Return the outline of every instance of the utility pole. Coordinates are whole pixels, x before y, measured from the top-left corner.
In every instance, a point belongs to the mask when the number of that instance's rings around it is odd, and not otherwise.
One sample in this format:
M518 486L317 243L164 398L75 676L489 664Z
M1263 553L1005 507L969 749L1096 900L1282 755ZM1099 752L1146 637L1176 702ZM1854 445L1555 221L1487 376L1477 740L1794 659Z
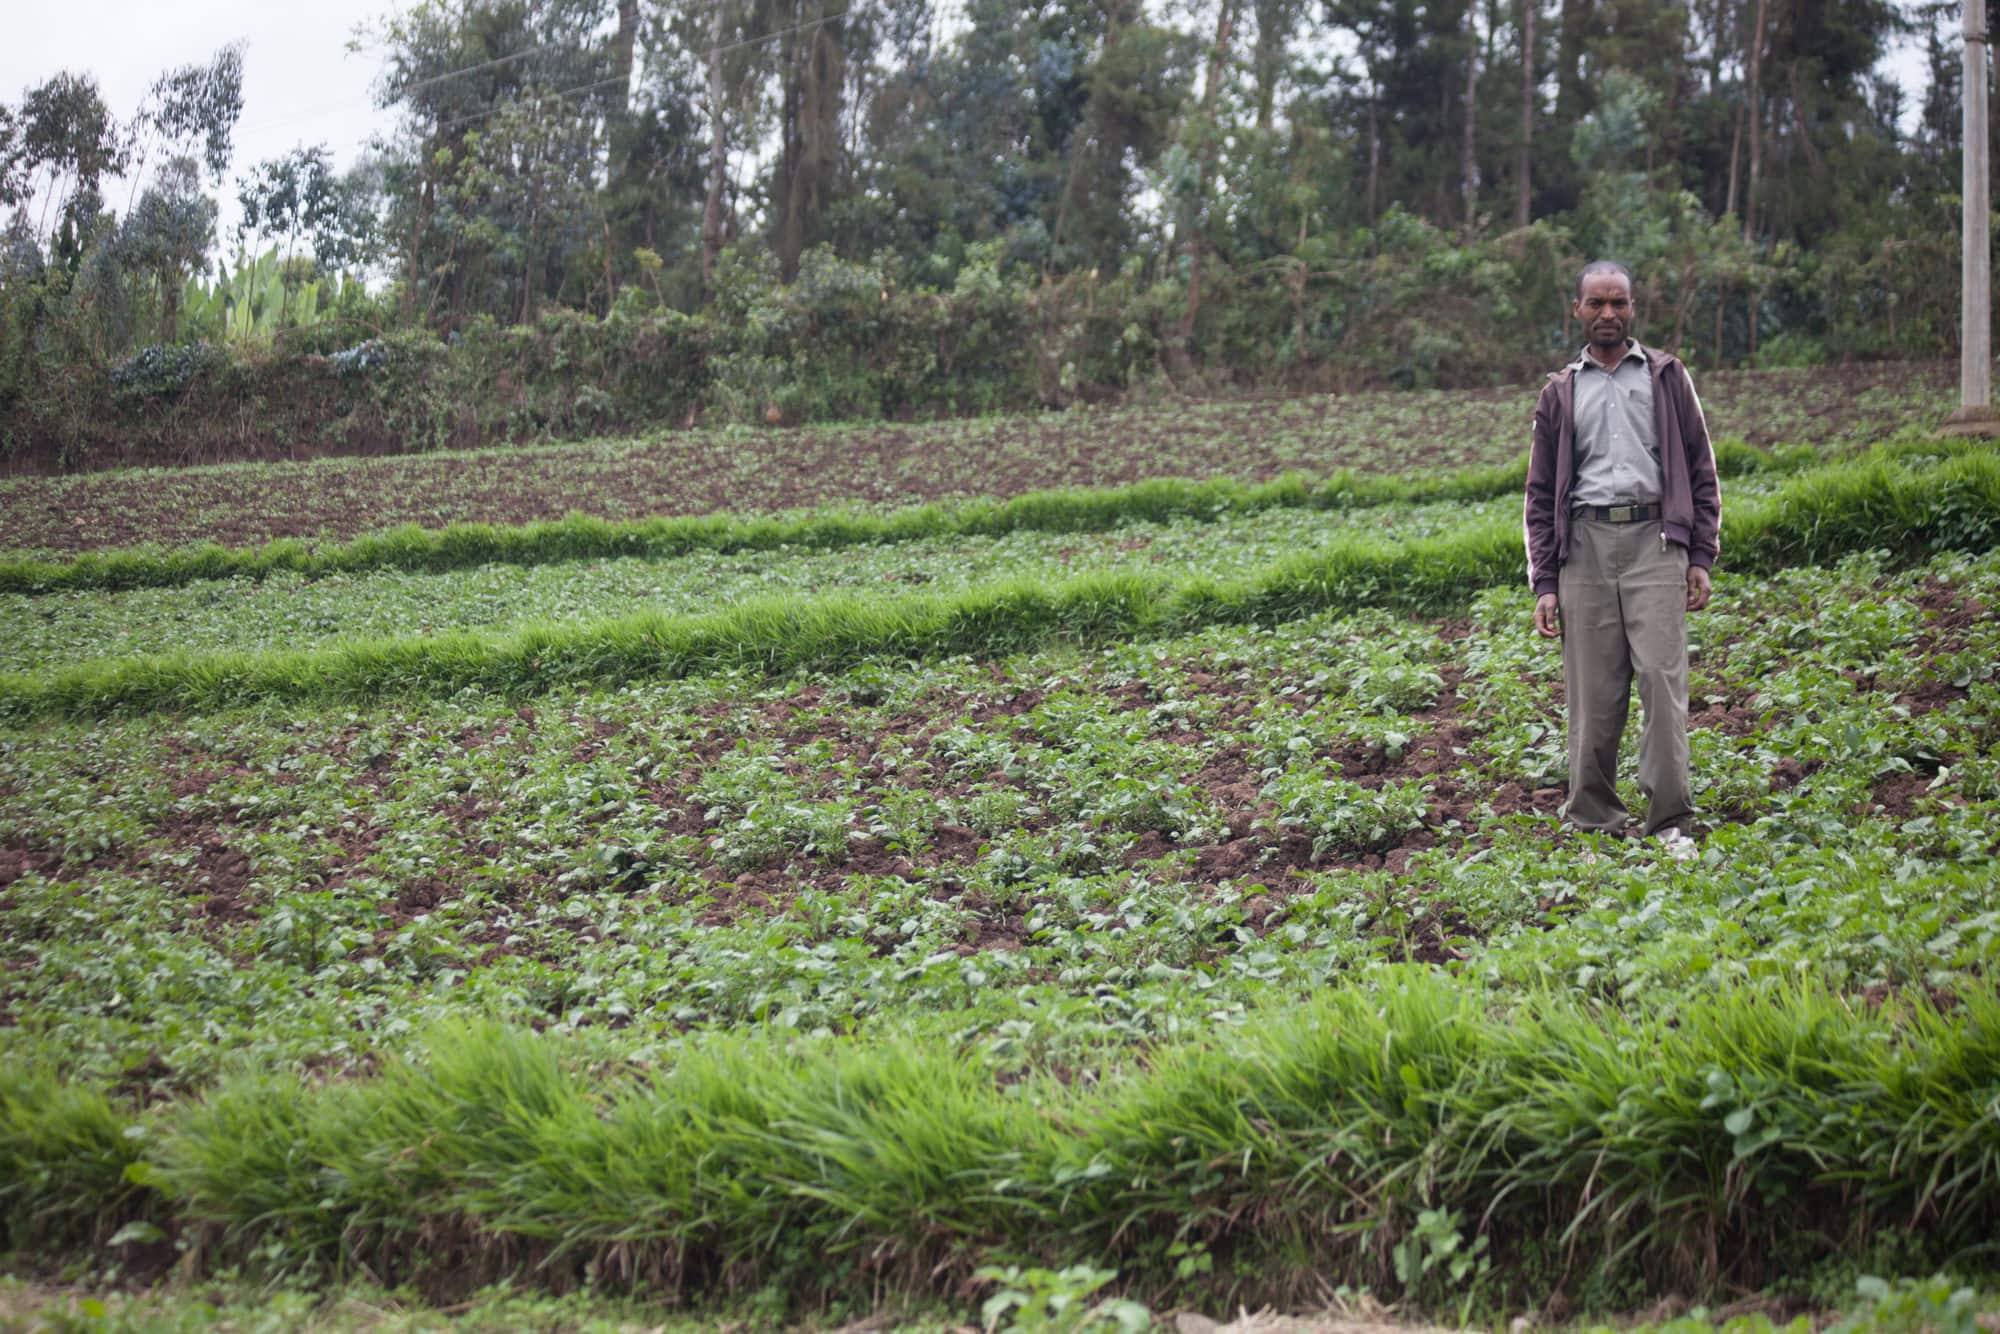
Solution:
M1988 114L1989 45L1985 0L1964 0L1963 112L1961 406L1950 419L1950 426L1961 432L1982 435L2000 433L1991 402L1991 311L1989 143Z

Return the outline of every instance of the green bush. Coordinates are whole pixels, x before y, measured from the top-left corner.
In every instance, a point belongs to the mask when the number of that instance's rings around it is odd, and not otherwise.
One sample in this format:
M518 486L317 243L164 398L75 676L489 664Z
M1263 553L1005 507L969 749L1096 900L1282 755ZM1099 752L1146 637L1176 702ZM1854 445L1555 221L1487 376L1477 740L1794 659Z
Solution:
M464 631L424 638L343 643L323 650L142 657L79 665L45 675L0 675L0 715L92 715L119 709L206 707L269 699L373 697L392 690L431 695L468 688L533 692L566 683L690 675L734 668L778 674L845 667L870 658L923 659L958 654L999 656L1052 642L1092 643L1220 623L1276 623L1326 609L1371 606L1429 614L1464 605L1474 591L1523 579L1518 524L1501 520L1438 538L1399 543L1342 539L1228 583L1198 577L1179 582L1121 574L1092 574L1051 585L1016 580L945 595L760 600L711 614L672 617L647 613L592 624L547 626L492 637ZM1849 551L1886 548L1908 559L1953 549L1984 551L2000 544L2000 455L1984 450L1913 468L1880 456L1814 470L1726 517L1727 568L1748 571L1820 563ZM1378 703L1421 699L1429 681L1401 682Z
M570 1042L491 1025L443 1027L417 1056L386 1059L377 1076L331 1083L247 1073L161 1116L155 1134L134 1140L100 1094L88 1094L95 1149L75 1152L43 1090L25 1118L0 1101L0 1149L9 1153L9 1226L43 1260L70 1254L80 1235L43 1226L94 1207L100 1231L147 1212L211 1229L207 1261L293 1270L363 1265L389 1282L476 1261L490 1274L565 1285L596 1269L694 1292L775 1282L803 1295L954 1284L994 1257L1055 1270L1081 1254L1126 1276L1137 1297L1203 1301L1226 1276L1235 1297L1266 1301L1299 1281L1348 1282L1433 1302L1485 1277L1486 1238L1506 1238L1512 1254L1564 1254L1565 1282L1702 1296L1733 1285L1760 1286L1866 1250L1892 1227L1913 1253L1940 1258L1985 1243L2000 1225L2000 1133L1988 1106L2000 1071L2000 1007L1975 991L1944 1012L1918 998L1867 1010L1814 988L1719 992L1661 1013L1609 1011L1544 997L1499 1010L1483 990L1420 968L1385 968L1373 983L1347 985L1208 1037L1159 1043L1122 1067L997 1075L975 1048L944 1042L713 1038L656 1069L584 1067Z
M222 349L206 342L176 345L154 345L143 348L128 359L111 367L108 374L111 385L123 397L139 399L169 397L185 391L198 376L226 360Z

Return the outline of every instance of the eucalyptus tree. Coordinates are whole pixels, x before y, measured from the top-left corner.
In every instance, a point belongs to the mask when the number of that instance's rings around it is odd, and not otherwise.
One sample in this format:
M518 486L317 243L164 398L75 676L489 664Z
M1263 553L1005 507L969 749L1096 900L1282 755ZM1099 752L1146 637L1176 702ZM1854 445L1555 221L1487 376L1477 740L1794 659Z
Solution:
M376 93L380 105L401 110L401 123L378 151L405 316L456 322L483 313L506 319L527 318L544 298L610 301L601 276L611 255L604 201L612 125L625 123L632 103L631 41L636 41L639 14L614 0L423 0L379 25L388 61Z
M152 83L133 122L133 136L143 162L145 155L163 148L175 156L198 155L210 178L220 182L232 157L234 129L243 111L244 46L239 42L222 47L206 64L194 63L169 70Z
M1330 28L1348 35L1356 50L1360 79L1351 102L1351 132L1365 147L1367 165L1363 198L1365 220L1373 221L1394 201L1440 222L1462 215L1461 150L1467 117L1462 93L1468 65L1479 57L1469 33L1470 0L1325 0L1324 17Z
M308 247L318 268L337 268L361 261L366 252L374 224L369 201L359 179L340 177L333 169L330 150L323 145L297 148L256 165L238 181L238 199L242 214L237 236L256 235L282 245L284 282L280 319L286 318L295 281L293 260L301 241Z
M930 5L900 7L888 16L885 48L892 64L879 81L864 124L866 188L846 209L842 249L880 255L911 282L948 283L969 246L1005 236L1016 258L1039 265L1046 256L1050 221L1060 194L1069 138L1080 122L1083 100L1081 70L1087 37L1073 26L1071 6L968 0L956 35L941 41Z
M101 207L100 188L106 179L121 174L131 162L131 133L108 108L93 76L64 71L26 90L18 108L8 111L0 139L0 202L22 207L39 198L41 202L32 226L38 243L46 244L52 229L94 214Z
M207 269L218 211L217 202L203 190L199 161L183 154L166 160L123 220L105 256L115 256L126 273L148 275L157 283L159 343L172 343L179 337L178 316L184 279Z

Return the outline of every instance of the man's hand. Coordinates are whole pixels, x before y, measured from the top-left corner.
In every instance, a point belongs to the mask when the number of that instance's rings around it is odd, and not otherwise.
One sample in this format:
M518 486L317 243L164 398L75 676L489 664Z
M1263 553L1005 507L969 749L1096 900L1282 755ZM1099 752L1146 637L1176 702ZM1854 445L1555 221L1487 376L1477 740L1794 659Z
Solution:
M1557 594L1544 592L1537 599L1534 611L1534 626L1540 636L1551 639L1560 638L1562 633L1559 615ZM1692 588L1692 571L1689 581Z
M1712 587L1709 571L1704 567L1689 566L1686 573L1687 592L1686 609L1690 612L1701 610L1711 601Z

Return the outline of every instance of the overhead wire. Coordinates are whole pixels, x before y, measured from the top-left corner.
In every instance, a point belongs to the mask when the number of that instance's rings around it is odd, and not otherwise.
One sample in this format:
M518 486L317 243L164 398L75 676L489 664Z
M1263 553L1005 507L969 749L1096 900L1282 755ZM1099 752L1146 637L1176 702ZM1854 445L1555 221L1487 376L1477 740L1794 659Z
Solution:
M568 46L565 42L549 42L422 79L399 90L399 100L419 91ZM688 54L704 60L714 55L766 42L849 16L854 10L850 7L834 13L825 14L768 32L706 48L691 50ZM260 133L358 105L352 101L245 127L238 133ZM621 81L625 76L610 76L553 93L554 97L565 98ZM443 132L496 115L501 108L496 107L441 123L434 129Z

